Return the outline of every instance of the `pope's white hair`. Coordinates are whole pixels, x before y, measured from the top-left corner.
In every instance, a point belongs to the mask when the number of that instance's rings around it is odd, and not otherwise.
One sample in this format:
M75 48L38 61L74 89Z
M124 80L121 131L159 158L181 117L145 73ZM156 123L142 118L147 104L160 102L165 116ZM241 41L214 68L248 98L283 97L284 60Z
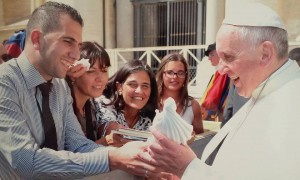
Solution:
M279 59L286 58L288 55L288 36L287 31L284 30L279 28L273 27L262 27L242 26L235 26L238 28L233 28L236 30L234 30L236 34L242 41L249 42L250 42L252 48L258 47L261 43L265 41L269 41L273 43L278 57Z

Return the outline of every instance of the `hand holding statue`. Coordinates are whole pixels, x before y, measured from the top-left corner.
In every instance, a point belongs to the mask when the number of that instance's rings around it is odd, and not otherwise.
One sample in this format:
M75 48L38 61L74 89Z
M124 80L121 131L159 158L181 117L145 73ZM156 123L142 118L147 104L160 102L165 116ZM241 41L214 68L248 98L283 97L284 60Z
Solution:
M113 149L109 151L110 169L112 170L116 169L120 169L133 174L144 177L152 179L173 179L173 175L172 175L168 173L164 173L160 167L146 161L142 160L138 155L147 151L147 144L146 142L136 141L132 141L134 142L129 142L127 143L123 146L119 148Z

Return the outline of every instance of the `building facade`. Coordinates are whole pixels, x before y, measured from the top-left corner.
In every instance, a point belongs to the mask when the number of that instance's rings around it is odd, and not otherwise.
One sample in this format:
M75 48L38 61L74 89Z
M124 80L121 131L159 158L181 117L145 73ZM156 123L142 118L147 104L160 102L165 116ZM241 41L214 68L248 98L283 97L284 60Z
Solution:
M207 45L214 42L216 34L227 12L237 8L236 3L241 1L248 2L260 2L274 9L282 18L287 28L289 36L290 48L300 45L300 12L298 9L300 6L300 0L88 0L84 1L80 0L54 0L56 1L66 3L77 9L81 14L84 20L85 24L83 32L83 40L97 41L109 51L113 62L113 66L110 73L116 71L123 62L132 59L136 59L145 60L155 70L159 63L161 58L166 54L173 51L179 51L184 54L188 60L191 74L190 83L190 90L194 96L200 97L206 86L207 81L214 70L207 61L202 61L203 57L203 52ZM16 31L25 27L28 17L34 9L45 2L47 0L0 0L0 41L6 39ZM165 47L174 47L169 49ZM179 49L175 47L183 47Z

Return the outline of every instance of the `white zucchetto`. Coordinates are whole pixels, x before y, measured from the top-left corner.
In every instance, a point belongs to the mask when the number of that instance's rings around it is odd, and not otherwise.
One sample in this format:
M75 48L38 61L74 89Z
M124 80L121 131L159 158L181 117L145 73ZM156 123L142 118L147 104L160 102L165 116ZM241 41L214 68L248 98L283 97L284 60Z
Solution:
M226 16L222 24L226 24L240 26L245 26L264 27L275 27L280 28L284 30L286 30L285 26L282 21L278 14L275 11L268 7L262 4L258 3L241 3L239 4L235 4L238 5L234 8L231 8L231 9Z

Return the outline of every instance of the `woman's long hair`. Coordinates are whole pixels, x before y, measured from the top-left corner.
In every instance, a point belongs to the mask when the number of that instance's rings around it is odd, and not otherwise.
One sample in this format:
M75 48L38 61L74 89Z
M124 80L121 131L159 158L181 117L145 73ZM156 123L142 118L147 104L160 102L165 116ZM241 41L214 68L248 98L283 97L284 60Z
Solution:
M99 69L101 69L106 68L111 66L109 56L105 49L96 42L93 42L87 41L82 43L82 45L80 49L80 58L79 62L82 59L89 59L89 63L91 64L91 68L95 63L97 61L99 61ZM84 106L83 108L85 113L85 117L87 122L86 127L87 125L86 133L87 137L92 140L95 141L95 137L93 137L92 132L93 134L92 119L91 102L87 101ZM67 76L66 79L71 91L71 95L73 99L73 109L76 116L79 117L80 115L80 110L76 105L76 100L73 87L73 83L70 77Z
M158 95L156 80L155 81L155 76L149 66L143 63L142 61L138 60L131 60L124 64L114 75L109 78L107 85L103 92L103 95L107 98L111 100L111 103L107 104L108 105L114 105L115 108L117 112L118 112L124 109L125 103L123 97L118 94L117 92L117 88L116 84L117 82L121 84L123 84L130 75L137 72L141 71L145 71L149 76L150 79L151 91L149 99L146 105L140 110L139 115L145 117L149 117L152 121L155 115L155 109L157 109L157 93Z
M157 71L156 78L158 89L158 101L159 103L164 91L163 75L165 71L165 65L170 62L174 61L178 61L182 63L184 66L184 70L187 74L184 81L183 86L180 91L180 95L179 93L180 98L179 102L182 106L183 104L183 113L187 107L190 106L189 101L193 99L190 95L189 97L188 90L189 74L188 65L186 60L181 54L177 53L170 53L163 57Z

